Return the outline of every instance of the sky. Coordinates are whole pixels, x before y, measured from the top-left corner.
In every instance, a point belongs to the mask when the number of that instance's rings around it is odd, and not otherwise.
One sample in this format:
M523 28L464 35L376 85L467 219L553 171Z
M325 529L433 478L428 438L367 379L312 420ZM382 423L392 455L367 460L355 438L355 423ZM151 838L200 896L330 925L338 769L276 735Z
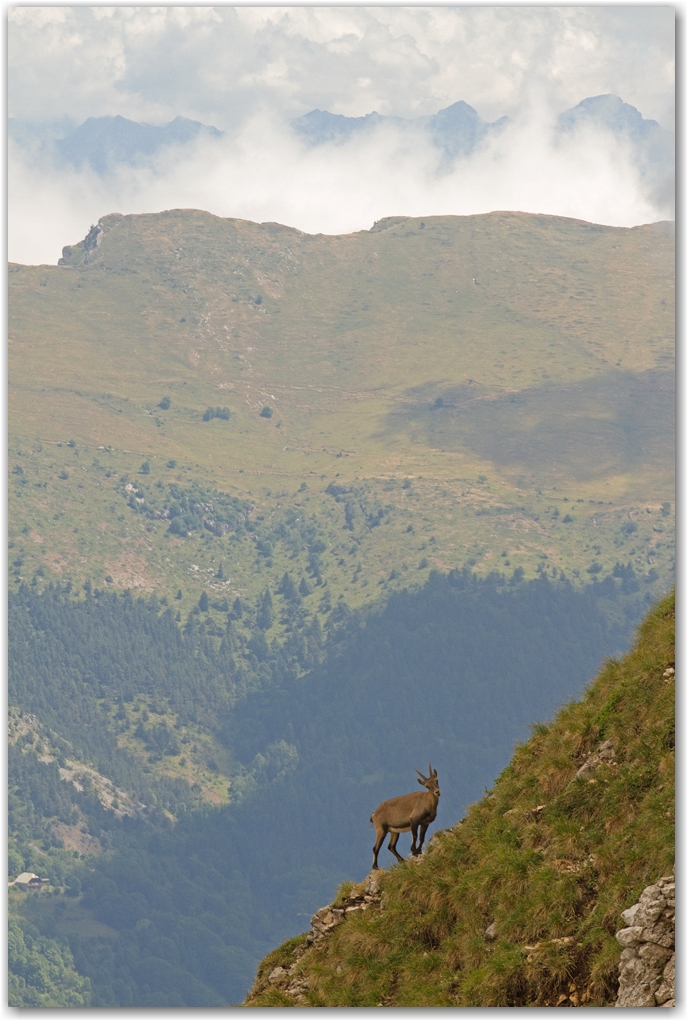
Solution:
M76 243L97 219L110 212L137 213L179 207L203 208L218 215L282 222L309 232L337 233L368 228L384 215L466 214L504 208L571 216L623 226L665 218L666 212L647 194L625 144L588 130L563 143L552 140L554 117L588 97L611 92L670 130L674 121L674 8L654 5L570 7L277 7L24 7L8 8L8 115L56 131L55 125L78 125L89 117L119 114L133 120L162 125L180 114L226 131L221 145L200 142L136 170L128 166L106 177L52 166L9 144L9 258L22 263L57 262L63 245ZM289 120L316 108L350 116L376 112L410 118L434 113L462 99L489 122L507 114L513 124L497 139L447 173L431 146L412 145L398 132L387 129L366 140L309 149L290 132Z

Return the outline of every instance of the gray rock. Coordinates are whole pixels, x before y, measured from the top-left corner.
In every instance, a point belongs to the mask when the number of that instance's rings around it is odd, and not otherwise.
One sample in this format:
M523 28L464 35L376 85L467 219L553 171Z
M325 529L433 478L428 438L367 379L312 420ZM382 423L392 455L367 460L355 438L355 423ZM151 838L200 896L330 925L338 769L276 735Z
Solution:
M644 889L637 903L624 911L621 916L627 926L616 933L617 940L624 947L620 957L619 986L616 1007L638 1007L675 1006L675 964L674 941L675 937L674 876L670 875Z
M674 952L665 967L663 973L663 980L655 994L657 1004L661 1006L666 1005L674 1004L675 996L675 954Z
M674 948L675 939L674 920L674 916L670 919L672 923L667 923L667 919L662 920L662 922L651 927L642 929L642 941L650 943L654 943L659 946L669 949Z
M666 906L667 902L658 884L646 887L640 897L638 904L638 909L635 915L634 923L645 926L649 926L658 919Z
M621 917L628 927L634 926L634 922L635 916L639 908L639 904L637 903L632 906L621 913Z
M376 869L369 873L365 880L364 887L364 892L369 896L377 896L381 894L381 886L382 878L385 873L382 869Z
M635 956L634 958L627 960L621 970L618 995L615 1007L644 1007L656 1005L655 994L659 981L658 972L646 962Z
M646 943L639 947L638 953L641 960L647 965L655 969L662 971L667 962L672 955L670 950L660 946L650 943Z
M672 876L668 878L660 880L657 884L666 900L675 902L675 882Z
M619 930L616 934L616 940L624 947L628 947L638 945L641 940L642 933L644 929L640 926L632 926Z
M494 922L488 926L484 933L484 936L487 941L494 941L497 937L497 927L495 922Z

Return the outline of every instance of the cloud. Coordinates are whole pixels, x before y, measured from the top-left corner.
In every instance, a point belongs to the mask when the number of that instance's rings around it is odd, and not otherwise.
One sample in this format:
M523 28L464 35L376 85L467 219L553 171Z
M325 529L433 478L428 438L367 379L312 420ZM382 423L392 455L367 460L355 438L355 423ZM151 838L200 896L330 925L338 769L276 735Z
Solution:
M579 132L555 145L551 131L552 116L590 96L613 92L665 127L673 126L675 10L661 6L626 7L605 5L586 7L136 7L112 6L12 7L8 13L8 102L10 115L29 122L79 124L90 116L118 115L158 125L181 115L226 130L223 142L167 153L158 162L139 169L123 168L107 179L63 170L9 146L9 257L22 262L57 261L62 246L84 236L91 223L109 211L140 212L187 206L203 208L219 215L278 220L308 231L338 232L365 228L386 214L476 213L496 208L548 212L625 225L671 216L671 210L651 198L622 140ZM413 142L388 127L371 138L307 150L287 129L287 120L317 108L356 117L373 111L410 118L434 113L463 98L488 122L508 113L516 123L498 139L447 174L440 170L437 154L424 142Z
M9 114L25 120L47 120L70 116L77 122L110 113L160 124L179 114L231 130L265 107L293 117L316 107L355 117L372 111L408 117L432 113L462 98L489 120L514 113L537 92L562 110L587 96L613 92L665 126L672 127L674 79L674 10L669 7L319 7L71 7L17 7L9 9Z
M122 167L106 178L89 171L61 170L9 145L9 257L23 263L56 263L63 246L83 238L91 225L108 212L139 213L174 208L201 208L220 216L284 223L307 232L336 234L369 228L374 221L389 215L426 216L444 214L465 215L503 209L569 216L624 227L668 217L671 212L650 201L626 142L589 125L562 137L553 133L554 112L540 101L489 143L446 171L439 152L425 136L386 125L364 137L308 148L279 118L267 113L254 114L236 135L179 149L167 149L144 167Z

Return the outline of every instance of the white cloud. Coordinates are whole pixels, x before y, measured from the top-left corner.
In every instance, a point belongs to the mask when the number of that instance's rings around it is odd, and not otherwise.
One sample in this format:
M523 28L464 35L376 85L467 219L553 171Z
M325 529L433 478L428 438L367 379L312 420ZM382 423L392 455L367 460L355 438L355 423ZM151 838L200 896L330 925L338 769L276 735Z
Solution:
M674 112L674 9L667 7L397 7L10 7L8 112L19 119L43 122L119 114L139 122L166 123L179 114L228 130L224 143L204 144L142 171L123 167L112 179L48 168L9 148L9 257L23 262L56 261L62 246L84 236L90 224L109 211L136 212L194 206L225 216L278 220L308 231L337 232L365 228L386 214L476 213L497 207L549 212L626 225L671 215L649 203L626 151L610 138L578 134L557 147L551 141L550 118L589 96L612 92L669 128ZM518 125L448 175L437 174L436 154L424 144L412 146L390 129L340 147L303 148L285 127L289 119L316 107L356 117L372 111L409 117L434 113L462 98L489 121L509 113Z
M674 59L674 9L660 6L628 7L264 7L121 7L76 7L12 8L9 13L9 114L28 120L115 114L158 122L182 114L229 128L265 105L294 116L316 106L351 115L369 113L372 98L381 112L406 116L431 113L462 98L489 120L517 110L535 83L562 110L591 95L613 92L668 127L673 117Z

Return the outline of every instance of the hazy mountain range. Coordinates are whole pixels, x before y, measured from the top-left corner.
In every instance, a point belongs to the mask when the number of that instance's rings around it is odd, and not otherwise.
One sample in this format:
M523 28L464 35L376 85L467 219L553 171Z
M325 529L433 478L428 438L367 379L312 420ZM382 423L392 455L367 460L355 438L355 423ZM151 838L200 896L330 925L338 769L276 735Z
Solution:
M98 174L103 175L123 164L140 165L167 146L186 146L201 138L220 140L226 134L214 127L181 116L162 126L139 123L120 116L90 117L76 128L69 120L40 125L9 118L9 137L22 147L53 155L57 162L79 168L88 165ZM493 122L485 121L472 106L461 100L433 115L409 119L372 113L359 117L349 117L316 109L290 122L292 130L313 146L329 143L344 143L355 137L370 137L381 128L392 127L398 130L422 134L450 160L467 157L483 142L497 135L514 122L506 115ZM557 122L557 131L563 133L592 126L627 140L637 163L661 195L674 186L674 133L661 127L656 121L645 119L637 109L613 94L588 98L560 115Z
M375 112L361 117L348 117L318 110L314 110L292 122L293 129L313 145L329 142L344 142L356 135L372 132L382 126L392 126L402 130L420 130L427 133L435 146L443 150L448 157L468 156L484 138L503 129L511 119L505 116L492 123L487 122L469 105L462 100L433 115L411 119L381 115Z
M179 116L168 124L159 126L140 123L118 116L90 117L75 129L72 125L60 138L60 125L33 125L10 117L8 127L10 138L24 148L33 148L45 153L52 153L58 162L80 169L87 165L102 176L122 164L138 165L165 147L173 145L187 145L201 137L219 139L224 134L216 128Z

